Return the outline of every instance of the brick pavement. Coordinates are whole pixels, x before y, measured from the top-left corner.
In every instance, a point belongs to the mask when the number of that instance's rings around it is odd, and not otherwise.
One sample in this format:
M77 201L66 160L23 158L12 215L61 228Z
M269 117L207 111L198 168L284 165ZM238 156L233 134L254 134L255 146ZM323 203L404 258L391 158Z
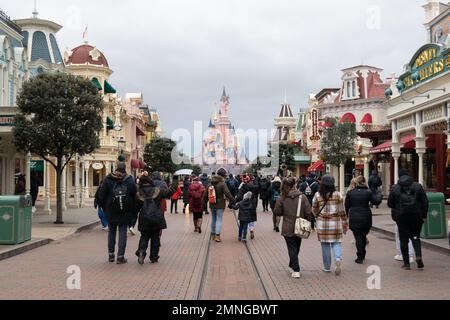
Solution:
M370 243L368 247L367 262L362 266L354 263L356 256L356 250L352 243L353 237L350 231L343 241L343 252L344 258L342 275L337 277L333 274L322 273L322 258L320 245L315 234L303 242L300 255L300 260L303 278L296 280L290 278L289 261L285 242L281 235L272 231L271 215L266 213L259 213L258 218L257 236L255 240L249 243L250 252L259 260L258 268L262 274L267 275L264 279L266 287L273 288L281 299L317 300L330 299L371 299L450 299L450 257L425 249L423 255L426 268L422 271L414 269L408 272L401 269L401 263L393 260L396 251L394 242L385 236L375 233L369 235ZM371 265L378 265L381 269L381 290L369 290L366 285L368 277L367 267ZM276 298L276 294L272 294L270 298Z
M138 236L129 238L127 249L128 265L117 265L106 262L107 258L107 233L98 229L68 238L0 262L0 299L185 299L189 300L195 298L200 279L204 259L206 252L206 246L209 230L205 227L205 232L200 235L193 232L193 224L190 218L183 215L173 215L167 214L167 221L170 229L164 231L162 240L161 257L159 264L150 264L148 259L143 267L137 263L137 258L134 254L139 240ZM81 269L81 282L82 290L66 290L66 283L68 276L65 271L69 265L78 265ZM209 220L209 216L205 217L205 226Z
M238 300L242 299L249 300L264 300L266 297L261 289L258 279L245 245L237 241L238 233L237 225L232 211L226 209L223 219L223 228L221 236L223 243L217 243L213 242L211 245L209 261L207 271L206 281L201 298L205 300Z

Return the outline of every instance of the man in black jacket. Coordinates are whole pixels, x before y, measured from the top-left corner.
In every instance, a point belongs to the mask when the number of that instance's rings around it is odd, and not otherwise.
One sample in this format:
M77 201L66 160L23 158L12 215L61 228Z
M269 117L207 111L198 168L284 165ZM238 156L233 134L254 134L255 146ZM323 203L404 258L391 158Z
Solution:
M393 186L388 199L388 205L392 210L392 218L397 223L399 231L401 251L404 263L403 268L407 270L411 270L410 266L408 244L410 239L412 243L416 254L416 262L419 269L424 268L422 257L420 234L424 221L426 221L428 212L428 198L423 188L420 184L413 181L406 170L402 169L399 173L399 180L397 184Z
M130 223L137 215L136 206L136 198L137 188L132 176L127 175L126 170L126 166L124 162L119 162L116 171L106 177L100 189L98 196L98 205L103 208L109 227L108 242L109 262L115 262L115 250L117 229L119 229L119 238L117 264L122 264L127 263L125 255L127 240L127 230Z
M308 178L304 182L300 184L299 189L299 191L303 193L307 198L311 206L312 206L313 201L315 194L319 191L320 187L320 186L319 182L315 179L317 178L315 174L311 173ZM311 225L311 226L314 231L315 225L315 220L314 216L312 216Z

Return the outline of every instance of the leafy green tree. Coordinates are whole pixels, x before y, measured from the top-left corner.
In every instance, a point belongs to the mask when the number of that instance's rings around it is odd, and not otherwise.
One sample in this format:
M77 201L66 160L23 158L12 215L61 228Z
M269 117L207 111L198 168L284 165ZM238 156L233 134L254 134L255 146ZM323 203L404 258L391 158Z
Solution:
M331 165L339 166L344 163L355 154L355 149L357 137L356 126L354 123L339 123L337 119L333 118L327 118L326 122L330 123L331 127L325 129L321 142L321 149L319 153L322 160Z
M155 137L150 143L146 145L144 152L144 160L149 168L150 167L152 171L157 171L169 173L173 174L177 170L178 166L174 162L172 159L172 152L176 147L176 143L172 140L167 138L159 137Z
M24 83L17 100L19 111L15 118L16 125L13 130L14 142L17 149L26 153L30 152L39 156L49 163L55 168L57 176L56 186L57 194L57 211L56 224L63 224L62 209L61 177L64 169L73 157L77 154L81 156L92 153L100 147L99 134L103 126L101 115L103 108L103 100L96 86L89 80L64 73L57 72L55 73L43 73Z

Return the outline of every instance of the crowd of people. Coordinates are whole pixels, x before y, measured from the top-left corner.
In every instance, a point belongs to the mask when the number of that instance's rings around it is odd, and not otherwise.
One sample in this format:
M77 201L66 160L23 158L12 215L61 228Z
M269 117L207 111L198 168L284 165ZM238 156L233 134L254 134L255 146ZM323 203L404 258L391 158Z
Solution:
M98 208L103 227L108 231L108 245L109 261L121 264L128 262L125 256L128 232L135 234L134 228L137 222L141 236L136 254L139 264L143 264L150 244L150 261L155 264L159 259L161 231L168 227L164 215L167 210L166 201L170 200L170 214L178 214L178 201L183 200L183 213L193 215L194 233L202 233L203 214L211 214L211 240L220 243L223 224L223 216L227 207L238 212L237 217L239 221L238 241L245 243L249 239L254 239L258 214L258 205L261 200L262 213L272 211L274 232L281 233L286 242L293 278L301 277L299 258L300 250L303 239L296 234L296 223L299 218L309 221L321 245L324 272L340 275L342 271L342 239L350 229L353 233L356 250L356 264L363 264L367 254L368 235L372 227L372 207L381 205L383 196L379 189L382 185L377 172L373 172L368 182L361 174L356 174L352 181L345 197L336 190L335 179L329 175L318 177L313 173L298 180L294 177L259 177L255 175L245 174L234 176L221 169L211 175L192 176L186 177L182 183L176 175L171 181L163 181L159 172L151 174L144 172L135 179L126 173L125 163L118 163L117 169L104 180L95 197L95 204ZM421 184L415 183L406 170L400 170L399 182L393 186L389 196L388 203L398 230L398 253L395 259L403 261L403 269L410 270L414 258L419 269L424 268L421 249L420 232L428 212L428 199ZM118 251L116 260L116 239L118 231ZM280 231L281 219L284 223Z

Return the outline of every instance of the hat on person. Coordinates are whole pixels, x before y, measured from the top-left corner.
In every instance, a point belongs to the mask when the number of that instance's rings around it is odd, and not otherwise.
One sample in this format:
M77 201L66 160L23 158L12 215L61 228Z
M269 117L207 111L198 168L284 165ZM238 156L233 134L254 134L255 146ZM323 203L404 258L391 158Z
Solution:
M126 166L125 162L119 161L117 164L116 171L123 173L126 173Z
M404 176L408 176L409 174L408 170L404 169L400 169L399 172L399 178L403 177Z
M244 196L244 200L248 200L252 198L253 194L250 190L249 192L247 192Z
M251 181L251 177L247 175L245 175L244 177L243 175L242 181L246 184L250 183Z
M334 177L333 177L330 175L326 175L324 176L323 176L322 180L322 184L326 187L334 187L335 185L335 181Z
M318 176L314 173L311 173L309 176L310 179L316 179L317 177Z
M274 182L282 183L282 181L280 177L278 176L277 176L273 179L273 183Z
M218 175L224 178L226 177L227 173L225 169L222 168L217 171L217 175Z

